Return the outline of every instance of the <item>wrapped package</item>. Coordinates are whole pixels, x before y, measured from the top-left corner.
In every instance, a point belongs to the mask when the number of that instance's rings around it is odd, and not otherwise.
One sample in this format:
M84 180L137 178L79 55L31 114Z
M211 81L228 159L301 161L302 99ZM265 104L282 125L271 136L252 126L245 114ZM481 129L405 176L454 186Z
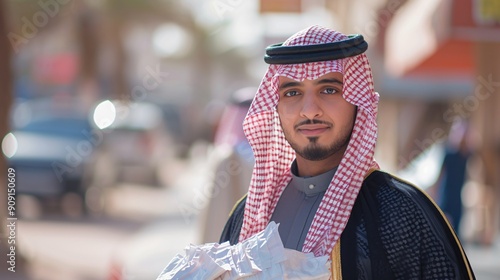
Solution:
M330 279L328 256L315 257L312 253L304 253L294 250L284 248L278 232L278 225L272 221L263 231L240 243L231 245L227 242L221 244L215 243L210 243L199 245L190 245L185 248L185 255L177 254L159 275L157 280L178 279L212 279L216 280L243 279L306 279L313 280Z

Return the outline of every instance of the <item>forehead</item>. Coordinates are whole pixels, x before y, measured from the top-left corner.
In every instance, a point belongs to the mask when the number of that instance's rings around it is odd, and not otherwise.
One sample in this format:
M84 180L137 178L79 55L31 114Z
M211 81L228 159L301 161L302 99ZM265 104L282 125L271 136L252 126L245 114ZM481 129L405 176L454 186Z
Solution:
M343 82L343 74L339 72L331 72L324 75L318 77L314 79L305 79L305 81L309 81L315 83L313 82L318 82L324 80L336 80L342 82ZM279 76L278 79L280 85L284 83L293 82L300 82L298 83L305 82L303 81L297 80L286 76Z

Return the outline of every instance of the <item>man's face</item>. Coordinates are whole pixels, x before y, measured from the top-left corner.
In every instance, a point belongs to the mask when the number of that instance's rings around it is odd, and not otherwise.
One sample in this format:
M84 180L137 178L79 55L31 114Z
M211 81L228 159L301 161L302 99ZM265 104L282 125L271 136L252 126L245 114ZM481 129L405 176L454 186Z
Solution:
M356 107L348 102L342 97L343 83L343 75L337 72L333 72L322 76L315 80L305 80L301 82L284 77L279 77L279 99L277 110L286 139L299 156L307 160L316 161L331 158L339 162L345 151L353 128L356 111Z

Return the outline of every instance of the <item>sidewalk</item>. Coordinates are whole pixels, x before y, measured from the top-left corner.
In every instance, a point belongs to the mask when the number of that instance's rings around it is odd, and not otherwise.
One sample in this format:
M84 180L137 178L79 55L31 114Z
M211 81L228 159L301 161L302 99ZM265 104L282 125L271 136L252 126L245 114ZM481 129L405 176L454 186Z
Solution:
M468 257L475 275L478 280L496 280L500 279L500 233L497 237L496 242L492 246L486 247L478 245L470 244L465 244L464 248Z

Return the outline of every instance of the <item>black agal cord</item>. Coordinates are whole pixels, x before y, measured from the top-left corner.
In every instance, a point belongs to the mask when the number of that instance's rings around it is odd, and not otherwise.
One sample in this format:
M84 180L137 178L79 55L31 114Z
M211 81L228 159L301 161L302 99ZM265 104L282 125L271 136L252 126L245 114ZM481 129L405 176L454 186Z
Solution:
M367 50L368 46L362 35L356 34L354 35L349 35L347 39L341 41L329 43L308 45L286 46L282 46L283 43L274 44L267 47L264 61L269 64L292 64L312 62L334 60L350 57L364 53Z

